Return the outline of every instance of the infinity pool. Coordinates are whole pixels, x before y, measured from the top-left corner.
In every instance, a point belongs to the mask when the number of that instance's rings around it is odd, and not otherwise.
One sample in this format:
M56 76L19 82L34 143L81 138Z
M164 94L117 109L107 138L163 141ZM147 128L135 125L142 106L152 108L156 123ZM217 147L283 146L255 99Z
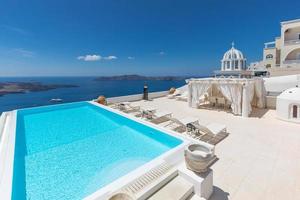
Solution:
M71 200L81 199L89 195L115 180L175 147L182 143L182 141L174 137L105 109L86 102L85 102L18 110L17 114L17 124L14 163L13 188L12 199L17 200L27 199L34 200L58 199Z

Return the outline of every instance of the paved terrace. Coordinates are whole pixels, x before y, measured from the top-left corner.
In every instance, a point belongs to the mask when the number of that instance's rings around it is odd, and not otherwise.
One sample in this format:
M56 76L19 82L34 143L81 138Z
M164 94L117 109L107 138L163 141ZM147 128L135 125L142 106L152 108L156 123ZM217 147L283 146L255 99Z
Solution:
M242 118L223 111L189 108L187 102L178 101L163 97L148 101L137 101L132 104L147 108L151 107L172 112L174 117L179 119L187 116L195 117L204 122L217 122L227 125L230 135L218 144L216 146L216 154L219 159L211 168L214 170L214 193L210 199L215 200L233 199L234 200L258 200L263 199L265 200L300 199L300 125L281 121L276 118L274 110L255 110L250 118Z

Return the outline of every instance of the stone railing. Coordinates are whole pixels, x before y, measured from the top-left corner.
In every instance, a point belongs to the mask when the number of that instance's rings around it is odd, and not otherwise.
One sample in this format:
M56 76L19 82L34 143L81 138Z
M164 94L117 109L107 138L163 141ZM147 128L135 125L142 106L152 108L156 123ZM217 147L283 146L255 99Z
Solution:
M300 63L300 59L296 59L298 60L287 60L283 61L283 64L289 64L296 63Z
M293 40L288 40L284 41L285 46L286 45L289 45L300 44L300 39L297 39Z

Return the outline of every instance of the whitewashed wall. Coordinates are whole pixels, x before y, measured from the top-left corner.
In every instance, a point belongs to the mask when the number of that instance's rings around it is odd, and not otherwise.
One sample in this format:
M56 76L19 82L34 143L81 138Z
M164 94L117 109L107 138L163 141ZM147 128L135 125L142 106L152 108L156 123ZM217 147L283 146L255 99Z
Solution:
M266 91L269 92L278 92L280 93L287 89L295 87L300 84L300 74L295 75L281 76L276 77L264 78Z
M114 103L130 101L138 101L143 99L143 94L136 94L134 95L121 96L115 97L107 98L107 102L110 103ZM168 91L163 91L159 92L153 92L148 94L149 99L152 99L165 96L168 94Z

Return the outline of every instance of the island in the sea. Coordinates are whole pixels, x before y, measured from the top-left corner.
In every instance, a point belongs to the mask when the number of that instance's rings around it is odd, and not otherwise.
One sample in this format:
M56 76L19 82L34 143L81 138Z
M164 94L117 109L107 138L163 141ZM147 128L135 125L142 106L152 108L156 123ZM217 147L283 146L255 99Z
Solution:
M37 82L3 82L1 83L0 84L0 96L6 95L7 94L22 93L31 92L44 91L60 88L79 87L77 85L63 84L44 84Z
M95 78L96 81L100 81L117 80L141 80L145 81L149 80L162 81L173 81L180 80L184 80L188 77L180 76L150 76L132 75L120 75L118 76L102 76Z

